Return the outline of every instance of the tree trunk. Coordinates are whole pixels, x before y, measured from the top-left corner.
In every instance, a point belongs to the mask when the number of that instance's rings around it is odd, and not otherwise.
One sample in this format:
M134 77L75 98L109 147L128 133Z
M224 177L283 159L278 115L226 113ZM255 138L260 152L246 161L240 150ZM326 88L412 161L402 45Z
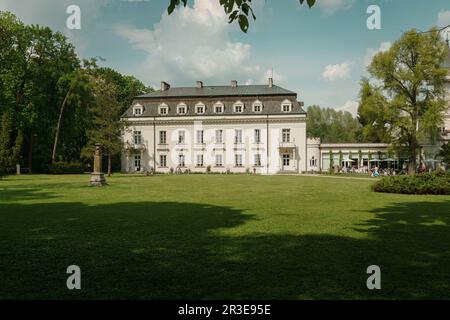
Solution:
M59 118L58 119L55 136L51 162L52 164L55 162L56 158L57 144L58 144L60 129L63 115L65 107L68 97L70 93L70 87L66 95L60 108Z
M31 131L29 141L28 158L28 164L29 174L32 174L32 165L33 147L33 143L34 135L33 131Z
M416 173L417 155L417 149L415 144L410 146L410 157L408 167L408 175L415 175Z
M112 167L111 164L112 160L111 162L111 155L112 154L108 153L108 177L111 177L112 172L111 167Z

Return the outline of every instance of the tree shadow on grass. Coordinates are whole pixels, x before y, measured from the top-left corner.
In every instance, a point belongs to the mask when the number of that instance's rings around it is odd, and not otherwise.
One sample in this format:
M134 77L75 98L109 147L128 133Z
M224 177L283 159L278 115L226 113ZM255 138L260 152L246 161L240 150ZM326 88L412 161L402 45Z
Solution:
M375 210L376 218L354 227L362 234L357 238L329 235L258 234L226 235L224 231L252 221L256 217L232 208L193 203L155 202L122 203L90 206L79 203L4 204L0 206L0 268L2 275L0 286L0 298L30 298L201 299L294 299L419 298L450 298L450 209L450 201L436 202L411 202L395 204ZM382 268L382 291L369 291L366 287L366 268L374 263ZM66 267L73 264L80 265L82 272L82 291L66 290Z

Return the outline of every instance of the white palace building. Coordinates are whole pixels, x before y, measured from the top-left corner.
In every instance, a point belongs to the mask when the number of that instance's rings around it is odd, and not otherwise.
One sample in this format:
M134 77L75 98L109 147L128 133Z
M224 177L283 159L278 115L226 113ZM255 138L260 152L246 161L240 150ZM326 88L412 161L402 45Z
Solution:
M357 144L323 144L319 139L307 137L306 130L307 115L296 93L273 84L270 78L266 85L238 85L237 81L233 81L227 86L206 86L200 81L193 87L185 87L171 88L169 84L162 82L160 91L136 97L132 105L121 119L127 124L123 134L124 149L122 156L122 173L148 172L220 172L272 174L315 172L328 170L331 164L356 167L370 167L373 161L391 161L388 152L388 145L367 143ZM447 112L442 130L442 141L450 141L450 112ZM423 146L423 159L428 158L433 159L441 144L434 146ZM450 94L450 77L447 86Z

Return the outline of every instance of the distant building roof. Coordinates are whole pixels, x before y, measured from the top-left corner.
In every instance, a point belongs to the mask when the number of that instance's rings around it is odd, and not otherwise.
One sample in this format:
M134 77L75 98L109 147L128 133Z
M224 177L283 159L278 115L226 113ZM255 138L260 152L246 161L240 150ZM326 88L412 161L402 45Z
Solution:
M204 86L200 88L196 87L178 87L170 88L164 91L160 90L151 93L138 96L137 99L156 98L199 97L236 96L249 96L282 95L296 95L296 93L275 85L271 87L267 85L241 85L236 87L228 86Z

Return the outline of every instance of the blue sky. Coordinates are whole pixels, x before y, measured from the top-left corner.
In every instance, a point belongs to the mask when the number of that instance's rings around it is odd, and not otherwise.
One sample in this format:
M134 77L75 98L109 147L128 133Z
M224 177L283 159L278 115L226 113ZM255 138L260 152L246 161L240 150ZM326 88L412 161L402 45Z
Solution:
M240 84L264 84L273 67L275 83L297 92L306 105L312 104L355 112L358 98L359 82L371 57L379 50L385 50L406 30L413 28L424 30L436 25L450 25L450 2L446 0L317 0L317 6L312 9L299 5L297 0L253 0L257 21L252 24L248 34L244 34L234 25L228 25L222 8L217 5L218 0L191 0L189 8L180 8L169 18L166 13L168 0L0 0L0 10L10 10L25 22L46 25L67 35L76 46L80 57L91 57L100 56L106 59L103 64L126 74L132 74L149 85L157 87L162 79L174 86L189 86L199 79L210 85L228 84L231 79L237 79ZM66 26L66 7L74 3L82 9L81 30L69 30ZM367 9L370 4L377 4L381 9L382 30L370 30L366 27Z

